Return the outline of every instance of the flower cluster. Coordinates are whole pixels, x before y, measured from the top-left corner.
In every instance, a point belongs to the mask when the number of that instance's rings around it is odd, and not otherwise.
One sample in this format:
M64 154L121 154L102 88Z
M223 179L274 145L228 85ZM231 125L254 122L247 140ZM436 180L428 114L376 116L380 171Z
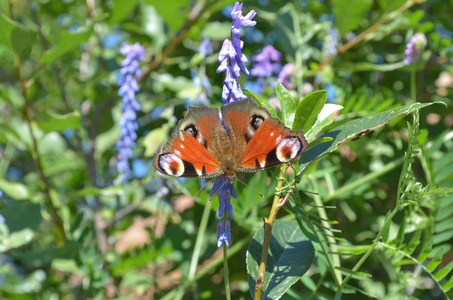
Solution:
M427 40L424 34L420 33L416 33L411 39L407 45L405 51L406 57L403 62L407 65L409 65L417 61L422 50L426 47L427 43Z
M134 76L140 76L141 72L139 68L139 60L144 60L145 51L143 47L138 43L131 45L123 43L119 52L127 57L121 62L120 77L118 83L120 87L118 95L122 97L123 101L122 105L123 113L119 124L121 129L120 138L117 143L118 153L117 169L122 174L121 181L126 181L126 174L129 169L128 159L132 157L132 148L135 147L137 137L136 130L138 129L138 125L136 121L136 112L142 108L135 98L135 94L139 88L136 80Z
M272 76L273 74L278 72L280 68L281 53L275 49L271 45L267 45L269 46L264 47L261 53L253 57L252 59L255 63L251 71L251 75L258 77L259 91L260 95L263 91L264 87L264 80Z
M296 66L294 64L288 63L282 68L277 80L279 82L288 89L295 89L295 85L292 83L295 81L295 77L297 70Z
M232 40L225 39L219 54L219 62L221 63L217 70L217 73L226 72L226 76L223 84L222 99L225 105L233 101L242 100L247 98L243 93L241 88L237 80L240 76L240 72L248 76L249 72L244 65L248 61L246 57L242 52L243 46L243 41L240 40L240 34L242 31L241 26L254 26L257 22L252 20L256 13L256 12L252 10L246 16L242 16L242 8L243 4L236 2L232 11L231 16L233 20L231 27L232 33Z
M252 20L256 13L253 9L246 16L242 16L242 8L243 4L236 2L232 11L231 16L233 20L231 27L232 33L232 40L226 39L223 44L219 54L219 62L221 63L216 73L225 72L226 77L223 83L222 100L226 104L239 100L247 99L242 90L237 80L240 76L240 72L248 76L249 72L244 65L248 61L246 57L242 52L243 46L243 42L240 40L241 26L254 26L257 22ZM230 201L231 197L236 199L237 195L234 186L234 182L230 182L226 175L217 177L211 192L212 195L218 193L219 203L219 209L218 214L221 219L218 224L218 248L224 244L229 247L229 241L231 237L230 230L230 222L227 217L233 219L232 206ZM225 213L229 214L226 217Z

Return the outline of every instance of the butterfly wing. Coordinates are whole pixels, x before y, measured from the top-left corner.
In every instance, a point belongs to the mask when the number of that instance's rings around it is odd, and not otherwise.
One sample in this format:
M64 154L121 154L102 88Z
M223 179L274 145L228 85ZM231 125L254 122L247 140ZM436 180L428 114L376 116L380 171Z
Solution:
M226 135L226 131L222 128L218 108L204 107L189 107L189 113L178 123L176 134L172 134L169 140L163 147L160 153L155 153L153 165L160 172L166 175L181 177L190 177L209 178L218 176L223 173L219 158L220 141L221 135Z
M298 131L293 131L288 128L276 118L272 118L266 109L256 106L250 99L242 101L239 101L222 107L222 112L223 120L230 134L231 141L236 153L236 158L238 165L237 172L252 172L277 166L290 161L301 155L308 145L302 130Z

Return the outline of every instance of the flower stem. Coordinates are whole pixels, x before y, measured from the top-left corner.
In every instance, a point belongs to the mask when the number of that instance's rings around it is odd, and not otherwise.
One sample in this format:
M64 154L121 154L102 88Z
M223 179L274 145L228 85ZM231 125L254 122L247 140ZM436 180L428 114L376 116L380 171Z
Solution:
M229 280L228 263L228 255L227 251L228 247L227 247L226 243L223 243L223 249L224 267L224 279L225 289L226 299L229 300L231 299L230 288Z
M415 103L416 101L416 76L415 63L412 63L411 67L410 89L411 103Z
M271 237L273 225L275 221L278 212L282 206L288 199L291 192L288 192L283 200L280 196L280 192L283 186L284 176L288 167L288 164L283 164L281 167L280 172L273 203L270 213L268 218L264 218L264 235L260 265L260 269L258 275L255 288L254 300L260 300L262 296L263 292L264 284L264 278L267 261L268 253Z
M196 286L196 281L194 280L196 273L201 251L201 247L202 247L210 214L212 202L208 201L205 206L203 212L196 240L192 257L190 265L189 270L188 280L192 282Z

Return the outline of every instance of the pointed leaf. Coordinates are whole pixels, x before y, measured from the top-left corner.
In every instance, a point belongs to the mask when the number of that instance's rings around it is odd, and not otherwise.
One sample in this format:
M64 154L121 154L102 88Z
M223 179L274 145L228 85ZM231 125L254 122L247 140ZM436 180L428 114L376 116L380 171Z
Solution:
M295 282L299 280L302 276L310 267L314 257L314 249L312 244L302 232L296 221L281 221L277 220L274 225L270 244L269 253L264 281L264 288L263 299L279 299ZM249 281L249 286L252 296L254 293L256 280L258 275L264 232L262 227L257 232L249 245L246 258Z
M0 178L0 190L12 198L17 200L21 200L28 199L29 197L29 193L26 185L23 184L18 182L15 182L3 179Z
M41 222L41 209L39 204L28 201L18 201L10 205L0 211L0 214L4 217L6 225L7 225L10 233L23 230L28 229L35 231L37 230Z
M339 126L332 131L322 136L332 137L333 141L320 144L313 147L308 150L301 156L299 172L302 172L310 164L315 162L325 155L335 150L339 146L344 143L355 138L357 138L371 131L383 126L390 121L402 115L407 115L410 113L435 103L442 103L440 102L434 102L432 103L417 103L389 110L362 118L354 120Z
M294 122L292 126L292 130L298 130L302 129L307 133L312 127L315 123L326 102L327 98L327 91L321 90L312 93L303 98L298 105L296 111Z
M139 0L117 0L112 3L113 6L111 10L111 16L109 20L109 24L112 25L117 24L123 21L130 16L132 12L136 7L139 2Z
M326 103L317 117L315 124L306 132L305 136L308 142L311 142L321 130L325 127L329 125L335 120L338 115L339 111L343 109L343 106L335 104L332 104L328 103L327 105Z
M277 82L276 87L276 93L281 105L283 117L284 124L292 129L297 107L298 103L290 94L288 91L281 83Z
M366 15L371 8L374 1L368 0L353 0L349 1L333 0L333 12L335 16L337 27L340 32L340 35L342 35L357 28L365 18Z
M243 92L246 96L252 98L253 101L260 106L266 108L273 118L277 118L281 120L281 117L267 101L262 101L257 94L256 94L250 90L246 89L244 89Z
M439 281L441 280L452 270L453 266L453 261L451 261L444 267L434 274L434 277Z
M50 111L45 111L38 115L35 120L40 128L46 133L55 131L60 132L69 129L78 129L82 128L81 121L81 117L79 112L74 112L63 115L60 115Z

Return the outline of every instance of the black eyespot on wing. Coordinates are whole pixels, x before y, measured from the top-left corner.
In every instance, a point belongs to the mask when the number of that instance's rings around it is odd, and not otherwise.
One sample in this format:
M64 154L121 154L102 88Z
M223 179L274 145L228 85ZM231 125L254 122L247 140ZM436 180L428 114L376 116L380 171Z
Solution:
M244 136L247 142L249 142L259 127L261 126L265 119L263 116L257 115L255 114L250 118L249 123L244 133Z
M250 125L254 128L253 129L257 130L261 125L264 121L264 118L262 116L254 115L253 115L250 121Z
M190 124L184 128L184 131L191 135L193 137L202 145L206 148L207 148L207 141L199 131L196 125L192 124Z
M187 125L185 129L184 127L184 131L188 133L195 138L197 138L198 134L198 130L195 125L188 125L188 127Z

